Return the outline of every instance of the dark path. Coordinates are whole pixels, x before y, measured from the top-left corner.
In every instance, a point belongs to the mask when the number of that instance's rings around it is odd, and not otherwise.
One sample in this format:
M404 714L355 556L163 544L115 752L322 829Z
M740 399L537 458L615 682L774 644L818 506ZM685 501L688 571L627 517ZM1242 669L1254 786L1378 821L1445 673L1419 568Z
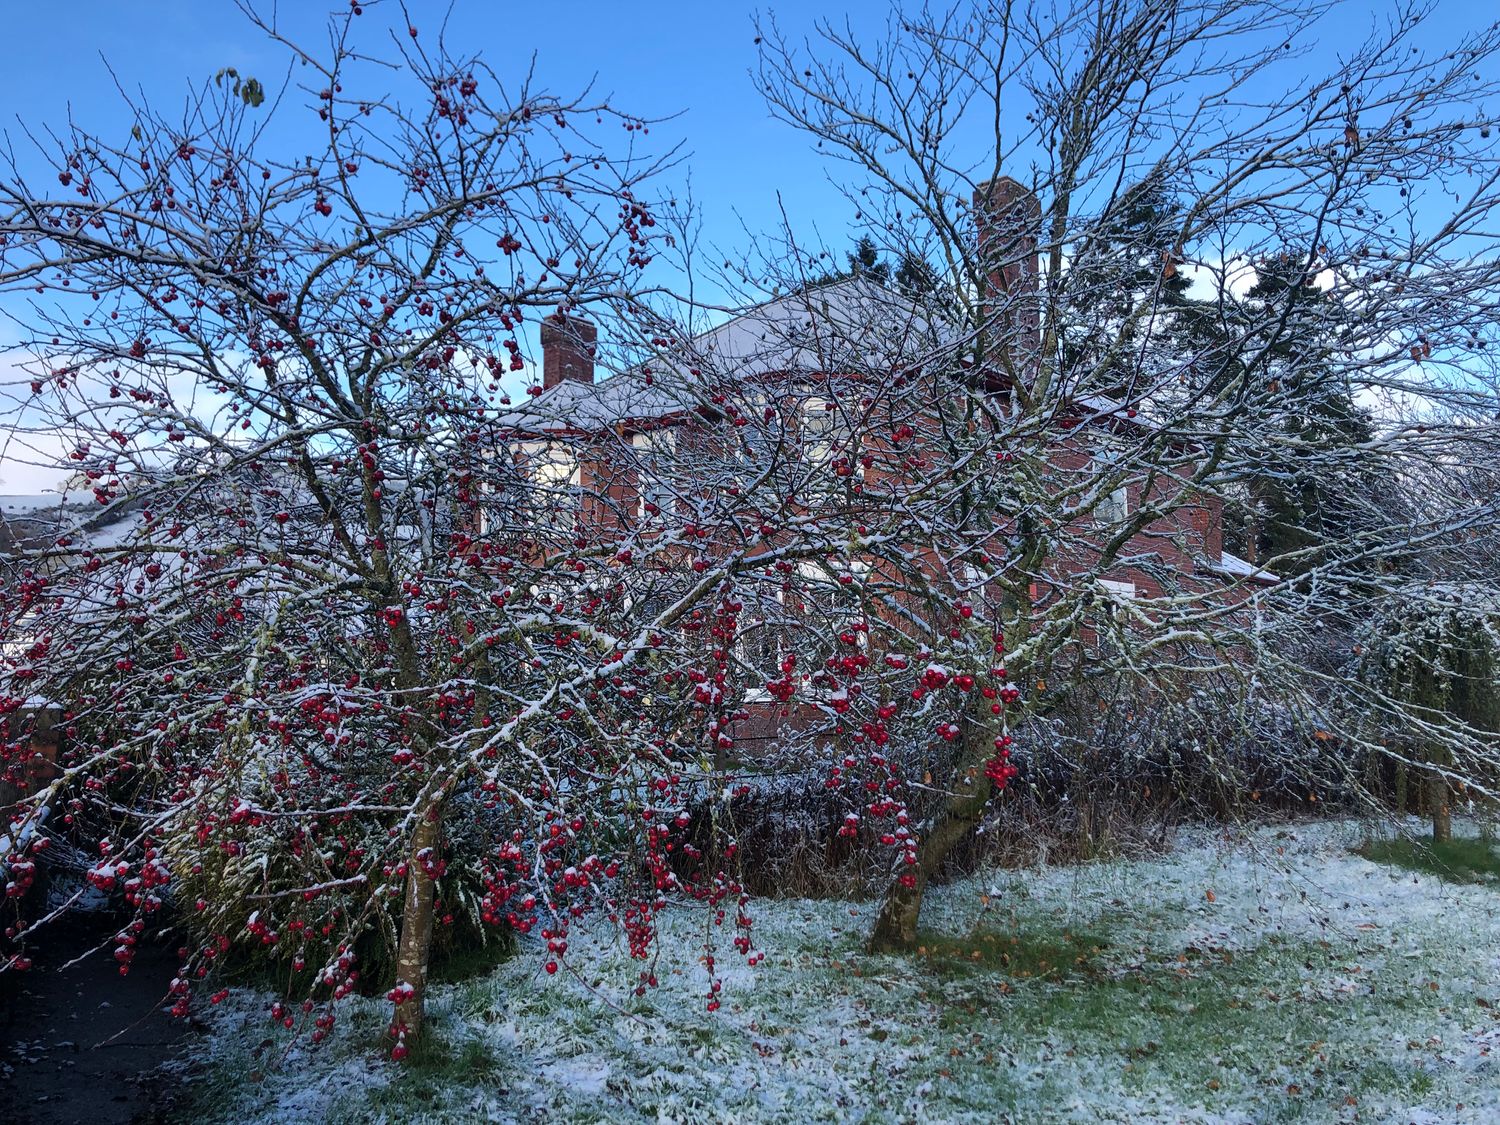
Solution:
M167 1120L173 1084L146 1075L173 1055L191 1033L183 1021L170 1019L162 1009L168 985L178 967L174 948L142 943L128 976L122 978L108 948L62 973L56 968L117 932L117 919L86 914L54 922L36 949L36 963L29 972L0 975L0 1121L10 1125L59 1125L81 1121L87 1125L136 1125Z

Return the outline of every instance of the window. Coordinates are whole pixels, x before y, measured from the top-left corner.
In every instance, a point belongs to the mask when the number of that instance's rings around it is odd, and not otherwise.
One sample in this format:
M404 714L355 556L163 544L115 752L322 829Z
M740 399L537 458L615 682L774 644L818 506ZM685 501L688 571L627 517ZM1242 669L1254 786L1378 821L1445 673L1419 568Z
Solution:
M832 455L837 421L836 404L830 399L815 395L809 397L804 404L801 425L802 446L804 459L810 464L821 466L827 465Z
M783 676L780 666L783 654L792 650L784 592L778 588L757 584L754 592L740 591L744 606L740 614L732 652L744 685L744 699L748 702L767 702L773 697L768 685Z
M1095 510L1096 519L1101 523L1114 524L1123 522L1129 514L1128 499L1128 493L1126 487L1122 486L1111 491L1107 496L1103 497Z
M644 523L663 523L675 510L677 497L675 489L667 478L676 455L676 431L671 429L660 429L645 433L636 433L631 440L636 459L638 478L638 518Z
M989 578L985 570L972 560L966 559L960 562L957 569L956 577L959 583L959 593L970 600L982 602L986 596L986 588Z
M867 633L856 625L862 618L857 590L870 571L869 564L857 559L846 564L830 561L829 568L803 560L783 583L778 581L774 592L762 590L754 606L746 596L733 654L746 675L746 701L766 701L772 697L767 685L786 676L781 662L790 652L798 655L792 676L798 691L828 688L827 662L854 649L868 647Z
M1101 496L1094 509L1094 521L1103 524L1121 524L1129 514L1129 501L1127 485L1121 484ZM1096 453L1091 460L1090 469L1094 474L1101 490L1119 477L1116 454L1108 453Z
M582 500L581 469L576 453L557 442L534 441L523 443L519 450L518 465L530 486L528 500L529 515L535 523L570 530L575 526Z
M1137 586L1131 581L1100 579L1096 581L1100 594L1093 607L1092 620L1084 632L1085 638L1093 638L1089 642L1100 655L1121 652L1128 643L1132 628L1132 607L1137 598Z
M806 561L799 564L798 573L802 590L799 605L799 625L803 632L801 648L806 654L804 671L814 676L814 683L819 673L826 673L828 661L849 653L848 639L852 637L857 648L865 648L868 643L867 633L853 627L863 619L861 591L870 571L870 563L859 559L843 561L830 559L823 565Z
M810 395L803 404L800 426L801 451L804 464L810 469L814 492L823 492L831 488L839 491L848 481L858 482L864 480L865 468L860 458L853 420L839 401L822 395Z
M480 536L487 536L511 534L533 522L530 507L531 484L520 449L507 448L503 455L495 458L493 468L493 479L487 482L480 493L481 506L474 522L474 533Z
M784 651L790 651L784 625L776 620L742 619L735 638L734 657L743 670L745 700L754 702L770 700L771 694L767 685L783 676L780 665Z

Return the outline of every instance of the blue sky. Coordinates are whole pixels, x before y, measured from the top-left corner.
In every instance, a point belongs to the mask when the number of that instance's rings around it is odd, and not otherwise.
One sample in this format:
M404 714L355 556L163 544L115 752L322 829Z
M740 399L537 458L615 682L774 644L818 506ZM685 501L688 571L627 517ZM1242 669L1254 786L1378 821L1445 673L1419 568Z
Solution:
M827 244L840 250L852 242L849 211L825 177L832 166L819 162L804 136L771 119L748 75L756 60L751 3L659 0L628 4L598 0L525 4L496 0L456 0L448 26L449 41L481 52L498 72L527 66L534 51L543 82L557 94L573 93L594 78L622 109L648 116L682 115L654 129L654 140L684 140L696 200L705 212L705 239L724 247L743 246L744 230L771 230L779 220L778 194L805 239L814 223ZM84 123L108 122L119 101L105 59L126 86L164 107L227 65L274 85L285 74L285 51L253 29L231 0L28 0L6 5L4 66L0 66L0 127L14 134L17 118L31 125L63 121L70 111ZM819 16L851 21L858 31L878 33L890 8L881 0L800 0L777 13L785 30L800 38ZM1382 0L1343 0L1308 68L1324 69L1368 30L1372 12L1390 10ZM322 43L326 16L344 5L330 0L256 0L301 43ZM1434 45L1481 18L1475 6L1462 0L1435 0L1434 18L1422 40ZM426 34L435 35L450 7L448 0L409 0L412 21ZM381 28L401 17L395 0L383 0L360 21L362 30L381 50Z
M649 117L681 115L652 129L660 149L683 141L685 164L671 174L680 181L691 172L693 197L702 209L706 248L745 249L748 231L775 230L785 209L804 245L817 239L839 252L853 243L852 212L826 177L845 168L820 161L805 136L772 119L749 77L757 58L750 3L653 0L634 4L581 0L565 4L456 0L448 23L449 42L480 53L500 75L528 68L534 52L542 85L565 96L593 81L622 109ZM70 113L87 126L106 131L124 119L110 67L126 87L162 109L179 104L187 89L228 66L277 88L286 72L287 53L252 27L231 0L22 0L6 5L4 65L0 65L0 126L19 147L18 120L32 127L64 123ZM816 18L849 19L862 39L874 39L890 10L884 0L802 0L777 12L783 29L794 39L811 32ZM1342 0L1305 66L1325 72L1370 29L1372 13L1391 10L1385 0ZM279 0L279 23L293 38L312 47L325 42L326 16L344 6L334 0ZM1438 48L1483 16L1466 0L1435 0L1433 18L1418 41ZM401 17L395 0L384 0L359 21L376 54L390 54L382 29ZM422 34L435 37L449 8L448 0L411 0L407 8ZM35 476L7 465L0 449L0 492L35 487ZM260 11L271 12L274 0L259 0ZM12 329L0 323L0 344Z
M448 24L449 43L480 51L496 71L526 67L534 50L541 81L556 94L574 93L595 77L622 109L646 116L682 115L653 129L653 139L688 141L694 198L710 206L710 240L732 244L740 242L737 209L752 230L775 223L779 190L794 213L827 215L837 200L804 138L770 118L747 73L756 61L751 6L669 0L640 4L597 2L524 4L493 0L458 0ZM69 0L65 5L30 0L7 6L5 64L0 70L0 127L13 132L18 118L30 124L63 121L70 110L84 123L112 116L118 101L105 59L126 86L139 87L155 105L171 105L187 87L230 65L271 85L285 73L285 52L255 32L230 0ZM322 44L325 15L343 7L328 0L280 0L280 20L300 43ZM814 17L855 11L855 18L874 25L883 22L884 5L837 0L809 0L782 16L786 28L810 28ZM407 6L422 33L436 35L448 6L446 0L415 0ZM367 35L400 14L390 0L361 19ZM834 230L829 241L843 244L843 230Z
M842 202L803 137L771 119L748 74L756 60L751 8L710 2L522 4L491 0L458 0L449 16L448 0L413 0L406 6L421 34L435 38L446 14L450 50L479 52L496 72L524 71L535 52L539 84L560 95L574 94L590 83L622 110L648 117L677 117L652 128L653 147L661 151L683 141L686 161L670 174L680 184L691 171L692 196L706 209L705 243L742 250L743 232L777 225L779 191L790 214L820 218L830 245L848 245ZM70 114L87 129L109 136L128 122L115 81L171 117L188 90L228 66L277 88L286 76L288 53L252 26L231 0L71 0L64 6L40 0L6 6L4 66L0 66L0 125L25 165L30 159L22 128L64 127ZM278 10L278 26L312 51L325 44L327 15L345 8L331 0L260 0L258 11ZM63 474L8 456L0 439L0 493L28 492L52 486ZM373 54L393 55L385 29L404 21L394 0L386 0L363 15L357 25ZM842 16L850 0L818 0L799 5L788 27L807 28L818 14ZM854 4L873 20L883 22L885 6ZM0 322L0 345L14 337L14 326Z

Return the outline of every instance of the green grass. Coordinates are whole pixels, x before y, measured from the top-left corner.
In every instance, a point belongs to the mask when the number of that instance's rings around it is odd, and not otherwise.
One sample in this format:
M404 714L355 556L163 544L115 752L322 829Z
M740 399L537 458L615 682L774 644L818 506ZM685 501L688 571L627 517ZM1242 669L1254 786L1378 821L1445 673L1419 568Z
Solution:
M431 983L455 983L490 973L514 955L518 943L507 934L500 932L487 932L483 942L468 946L451 945L432 959L429 976Z
M1112 929L1049 926L1047 919L1032 915L1012 929L977 930L964 937L925 932L918 952L904 956L841 955L797 970L800 986L830 997L857 979L852 970L889 978L894 986L865 992L864 1019L844 1032L846 1039L913 1053L909 1073L932 1079L935 1115L990 1111L1023 1117L1040 1105L1067 1105L1073 1092L1066 1070L1056 1073L1046 1060L1076 1056L1115 1074L1121 1093L1146 1099L1168 1091L1176 1104L1232 1115L1253 1101L1259 1121L1323 1121L1349 1097L1420 1100L1432 1089L1433 1077L1419 1065L1371 1054L1372 1038L1395 1034L1451 1001L1416 982L1382 980L1378 990L1330 1001L1327 989L1358 953L1346 945L1271 935L1252 948L1138 946L1112 936ZM351 1089L331 1105L328 1119L338 1125L364 1120L461 1120L466 1091L487 1090L519 1113L526 1108L533 1077L469 1026L479 1007L506 1003L498 983L473 979L432 1012L428 1035L415 1047L399 1079L376 1089ZM692 1014L668 1009L660 1014L660 1038L683 1052L668 1062L643 1045L632 1069L669 1071L673 1090L696 1087L695 1071L720 1054L733 1059L747 1047L715 1020L699 1025ZM601 1014L551 996L529 998L515 1015L578 1023L573 1034L583 1037ZM798 1026L778 1020L774 1011L759 1013L753 1040L776 1042L778 1059L793 1060ZM654 1104L670 1117L683 1108L666 1093L634 1092L629 1120L647 1119ZM579 1120L610 1120L612 1102L585 1097L555 1104ZM888 1091L896 1112L902 1083L872 1060L870 1088Z
M1098 935L1032 927L1011 935L981 934L958 940L931 936L916 961L948 983L937 1000L937 1027L965 1049L946 1063L960 1084L989 1084L1000 1104L1020 1113L1036 1094L1015 1095L987 1061L1022 1045L1044 1044L1055 1053L1095 1058L1099 1067L1115 1069L1122 1091L1139 1097L1170 1090L1179 1103L1230 1113L1253 1097L1267 1121L1297 1121L1378 1092L1419 1099L1433 1084L1428 1072L1371 1057L1363 1025L1399 1027L1410 1017L1419 1020L1446 1001L1416 983L1380 988L1377 995L1351 995L1333 1005L1325 989L1348 961L1350 951L1307 940L1268 939L1250 950L1193 947L1173 952L1137 949L1128 963ZM1050 1094L1065 1105L1069 1090L1059 1082Z
M399 1080L368 1094L350 1098L346 1104L335 1103L329 1116L330 1125L368 1121L373 1111L393 1121L407 1121L451 1107L449 1101L455 1090L479 1087L503 1089L520 1077L504 1065L504 1060L479 1039L462 1035L462 1029L433 1026L414 1044Z
M1187 1101L1196 1091L1212 1104L1212 1092L1247 1076L1271 1074L1283 1067L1295 1067L1305 1046L1323 1037L1327 1017L1322 1004L1302 996L1304 966L1327 969L1327 954L1312 945L1272 941L1236 955L1228 951L1183 953L1150 960L1145 966L1119 975L1030 992L1019 1006L1018 1023L1037 1035L1060 1036L1083 1042L1101 1058L1115 1057L1126 1091L1142 1092L1158 1088L1173 1088Z
M1448 882L1460 884L1482 884L1500 881L1500 855L1492 842L1477 838L1457 838L1441 842L1415 840L1407 837L1367 841L1357 849L1357 853L1374 862L1400 867L1411 871L1433 875Z
M1095 971L1110 941L1102 935L1074 931L1027 927L1011 932L981 930L960 938L926 931L919 934L917 955L929 970L948 976L999 973L1016 980L1037 979L1055 979Z
M1263 836L1298 862L1289 872L1197 845L1172 857L991 878L935 894L913 953L870 955L862 943L874 910L847 903L784 902L762 906L767 962L728 981L723 1011L704 1012L702 971L690 963L661 962L661 988L636 1001L610 986L639 969L606 935L598 951L580 937L580 981L546 977L527 953L433 992L428 1037L399 1069L384 1063L360 1014L349 1012L319 1066L337 1075L316 1105L332 1123L556 1118L592 1122L723 1119L751 1121L910 1120L1166 1121L1198 1118L1310 1123L1407 1119L1418 1107L1446 1120L1457 1104L1495 1095L1500 1067L1473 1046L1500 1028L1489 961L1474 954L1474 942L1500 932L1499 860L1487 846L1469 838L1442 849L1399 841L1367 845L1362 853L1386 863L1487 884L1458 894L1435 879L1396 878L1353 857L1354 829ZM303 1076L255 1057L246 1061L266 1072L251 1096L228 1089L199 1119L273 1121L277 1090L298 1089ZM697 917L675 918L677 942L697 938ZM1320 877L1339 893L1310 899ZM376 1021L385 1014L380 1001L360 1001Z

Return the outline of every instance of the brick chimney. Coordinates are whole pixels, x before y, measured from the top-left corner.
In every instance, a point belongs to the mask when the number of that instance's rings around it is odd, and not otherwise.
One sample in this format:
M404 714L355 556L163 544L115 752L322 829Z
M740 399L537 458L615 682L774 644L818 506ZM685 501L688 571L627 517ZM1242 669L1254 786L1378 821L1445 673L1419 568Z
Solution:
M991 334L1025 377L1034 372L1040 349L1040 310L1037 248L1042 209L1034 193L1011 177L1003 176L977 186L973 198L979 255L988 279L987 307L993 309Z
M591 322L559 312L542 319L540 334L543 353L543 388L549 389L566 380L590 384L594 383L595 352L598 330Z

